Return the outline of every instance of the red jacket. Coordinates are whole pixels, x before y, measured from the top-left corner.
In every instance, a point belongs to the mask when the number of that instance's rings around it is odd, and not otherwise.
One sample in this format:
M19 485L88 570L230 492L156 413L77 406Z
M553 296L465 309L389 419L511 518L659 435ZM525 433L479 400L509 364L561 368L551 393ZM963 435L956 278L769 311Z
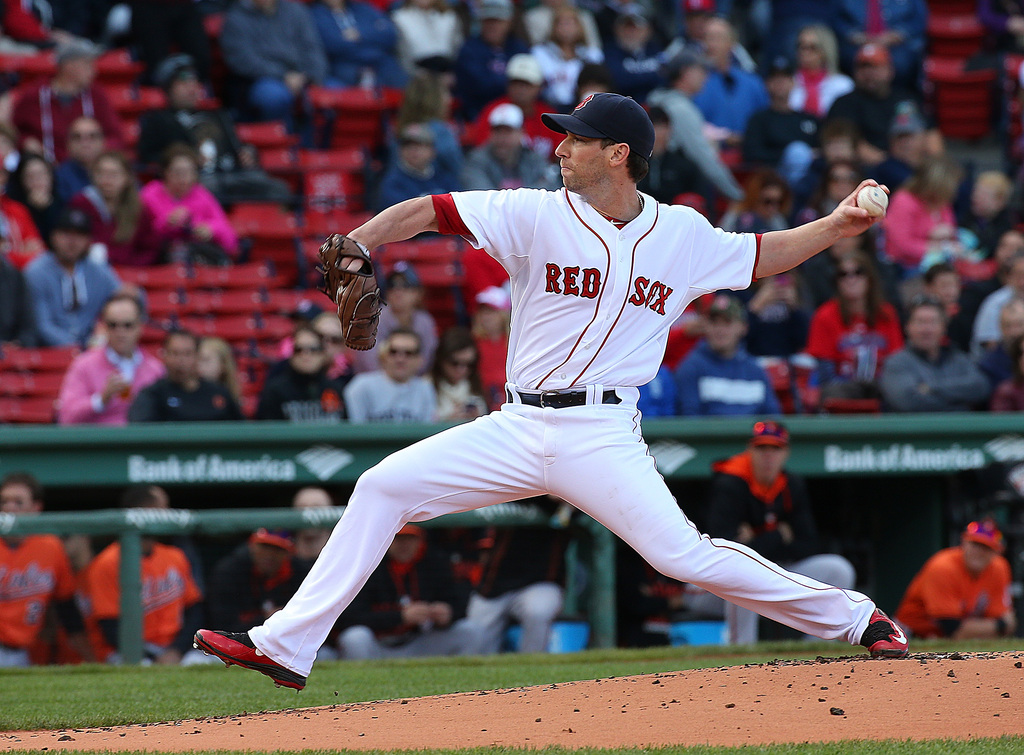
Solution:
M120 119L104 90L98 85L94 85L83 93L65 101L53 94L49 82L29 84L16 90L12 120L20 135L22 144L29 138L37 139L42 143L48 159L55 163L63 162L67 156L67 137L71 122L84 115L91 115L99 121L106 136L106 147L118 150L124 146L123 129Z
M6 244L8 248L6 252L7 258L16 268L23 269L42 249L45 245L27 208L20 203L6 196L0 195L0 217L6 221Z

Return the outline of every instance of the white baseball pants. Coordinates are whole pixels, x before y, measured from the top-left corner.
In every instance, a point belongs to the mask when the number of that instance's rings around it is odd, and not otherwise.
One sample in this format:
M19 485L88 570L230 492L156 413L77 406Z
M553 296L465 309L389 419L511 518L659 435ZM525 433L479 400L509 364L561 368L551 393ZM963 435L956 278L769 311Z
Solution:
M512 619L518 621L522 629L518 651L522 653L543 653L548 645L552 626L563 606L563 592L560 586L552 582L538 582L517 590L511 590L495 597L484 597L475 592L471 595L466 615L483 628L484 639L481 645L481 653L495 653L500 652L505 631Z
M606 526L662 573L703 588L723 598L804 632L828 639L843 639L855 645L866 627L875 604L862 593L836 588L782 569L742 545L702 535L682 512L657 470L640 432L636 388L618 388L622 404L599 404L604 386L587 386L592 405L562 408L537 408L516 402L504 405L501 410L434 435L389 456L360 477L345 512L307 577L287 605L249 633L258 649L296 674L308 675L319 650L340 613L358 593L403 524L542 494L559 496Z

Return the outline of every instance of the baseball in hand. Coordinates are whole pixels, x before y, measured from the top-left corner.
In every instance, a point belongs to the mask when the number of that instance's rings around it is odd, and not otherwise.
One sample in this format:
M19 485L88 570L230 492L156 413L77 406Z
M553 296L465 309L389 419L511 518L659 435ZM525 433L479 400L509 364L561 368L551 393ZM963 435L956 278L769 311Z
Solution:
M888 196L882 189L877 186L869 185L861 189L856 196L856 200L857 206L864 209L873 217L879 217L885 215L888 204Z

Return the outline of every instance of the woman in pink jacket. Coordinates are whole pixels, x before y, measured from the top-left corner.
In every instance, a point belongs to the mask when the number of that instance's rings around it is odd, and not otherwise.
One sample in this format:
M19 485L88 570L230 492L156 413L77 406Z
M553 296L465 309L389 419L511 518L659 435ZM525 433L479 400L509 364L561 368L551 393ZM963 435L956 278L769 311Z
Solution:
M168 148L162 162L162 179L150 181L141 192L142 203L153 215L156 232L172 261L190 258L196 261L216 263L234 259L238 253L238 238L223 209L214 196L198 182L200 160L195 151L183 144L175 144Z
M947 257L955 254L959 245L957 238L957 225L952 206L963 172L959 164L947 157L934 157L926 160L892 196L883 224L885 255L902 269L904 278L913 278L924 272L920 268L922 260L928 252L941 252Z

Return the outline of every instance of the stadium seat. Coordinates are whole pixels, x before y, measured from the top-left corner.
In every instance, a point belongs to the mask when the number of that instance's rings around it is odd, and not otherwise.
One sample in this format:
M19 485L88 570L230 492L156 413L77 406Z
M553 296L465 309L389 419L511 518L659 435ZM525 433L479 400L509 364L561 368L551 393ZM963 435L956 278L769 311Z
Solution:
M233 288L252 289L265 288L269 289L282 284L281 279L272 263L265 261L254 261L235 265L228 267L196 267L191 278L191 284L193 288L219 288L226 289Z
M178 290L184 286L188 286L193 276L194 270L191 266L178 264L160 265L148 267L136 267L120 266L116 268L116 272L123 283L130 283L150 291L154 289L163 289Z
M0 398L0 423L49 424L53 423L57 417L53 398Z
M297 155L298 169L303 178L304 205L307 214L329 212L337 210L358 211L365 207L366 182L365 178L366 158L361 148L349 148L326 150L300 150Z
M932 57L925 60L926 96L935 114L937 124L941 132L948 137L968 140L983 138L991 132L992 127L995 86L999 73L992 69L970 71L964 70L963 60Z
M280 121L269 121L257 123L237 123L236 130L239 138L243 143L251 145L261 152L266 149L275 149L293 147L300 141L296 135L288 133L284 123Z
M120 86L132 84L145 68L143 64L134 60L126 49L115 49L102 54L96 61L96 81L103 86Z
M144 112L165 108L167 103L165 91L156 87L108 86L106 90L113 106L123 120L128 122L138 120Z
M26 348L6 346L0 352L0 372L12 371L57 372L63 373L68 367L80 350L78 347L56 347Z
M401 90L393 89L368 90L359 87L333 88L313 86L309 90L309 95L319 126L327 131L325 142L329 147L364 147L376 152L384 145L388 120L397 112L403 97Z
M965 59L981 50L984 30L975 13L957 14L938 13L932 12L928 19L926 32L929 45L929 54L935 56Z
M0 396L15 397L46 397L55 398L59 392L64 376L64 372L2 372L0 376Z

